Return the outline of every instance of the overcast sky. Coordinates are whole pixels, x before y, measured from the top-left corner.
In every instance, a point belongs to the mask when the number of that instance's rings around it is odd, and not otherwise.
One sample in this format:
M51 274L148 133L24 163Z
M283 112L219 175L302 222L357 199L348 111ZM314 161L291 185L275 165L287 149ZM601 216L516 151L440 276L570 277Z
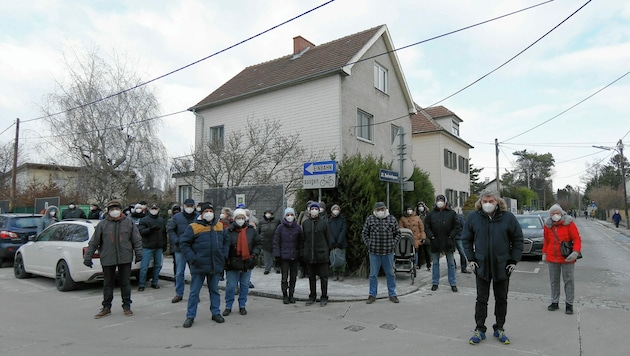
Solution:
M336 0L325 5L325 0L282 0L182 1L152 0L119 1L41 0L39 1L0 1L0 145L12 141L15 134L14 121L21 118L20 143L27 152L47 133L43 120L28 121L43 115L40 109L47 94L55 92L55 80L64 80L62 53L98 47L103 57L110 58L114 51L126 53L140 75L147 81L209 56L321 5L318 9L215 56L150 84L157 93L162 116L188 109L246 67L289 54L293 51L293 37L300 35L317 45L382 24L387 25L395 46L400 48L543 2L539 0L428 1ZM484 168L481 179L495 177L495 137L500 143L499 165L501 173L512 168L516 157L511 153L525 149L540 154L551 153L555 157L554 190L568 185L585 187L580 179L589 164L597 162L607 163L613 152L596 149L592 145L612 147L621 139L628 143L630 128L630 2L617 0L557 0L508 17L397 51L413 100L424 108L439 102L464 120L460 127L460 136L474 147L470 152L472 165ZM194 144L194 115L187 112L164 118L160 124L160 136L171 157L188 154ZM526 51L496 71L455 96L440 102L503 64L529 46ZM615 81L612 85L565 113L560 114Z

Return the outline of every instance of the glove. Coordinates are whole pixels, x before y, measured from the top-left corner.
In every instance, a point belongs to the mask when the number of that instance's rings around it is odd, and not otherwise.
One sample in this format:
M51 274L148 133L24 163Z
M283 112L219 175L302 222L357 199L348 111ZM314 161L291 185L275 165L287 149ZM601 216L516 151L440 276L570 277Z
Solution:
M90 260L85 260L84 259L83 264L88 267L93 268L93 262Z
M478 268L479 268L479 266L477 262L473 261L472 260L469 264L469 267L473 273L476 273Z
M515 269L516 265L514 264L508 264L506 267L506 271L508 275L508 276L512 274L512 273Z
M136 261L134 262L139 263L142 261L142 257L136 257Z
M542 262L547 262L546 256L547 255L543 253L541 259Z
M571 262L576 260L579 254L577 254L579 253L574 251L566 257L565 262Z

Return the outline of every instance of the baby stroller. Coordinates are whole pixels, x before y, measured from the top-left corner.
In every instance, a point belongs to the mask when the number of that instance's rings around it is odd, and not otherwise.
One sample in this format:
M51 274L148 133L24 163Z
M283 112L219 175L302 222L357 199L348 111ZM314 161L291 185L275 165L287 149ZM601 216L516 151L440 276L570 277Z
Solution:
M395 249L394 266L394 272L403 272L410 273L411 283L413 286L416 275L415 248L415 243L413 234L410 229L400 228L401 233L401 237Z

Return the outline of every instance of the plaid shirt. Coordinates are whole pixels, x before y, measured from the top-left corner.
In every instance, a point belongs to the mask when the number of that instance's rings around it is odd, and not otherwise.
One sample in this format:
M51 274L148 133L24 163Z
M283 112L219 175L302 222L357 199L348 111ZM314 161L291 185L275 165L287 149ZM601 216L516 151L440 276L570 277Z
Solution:
M373 214L370 214L366 220L362 230L362 240L367 247L370 254L379 255L385 255L394 253L397 244L401 236L401 233L396 218L391 215L387 215L384 219L380 219Z

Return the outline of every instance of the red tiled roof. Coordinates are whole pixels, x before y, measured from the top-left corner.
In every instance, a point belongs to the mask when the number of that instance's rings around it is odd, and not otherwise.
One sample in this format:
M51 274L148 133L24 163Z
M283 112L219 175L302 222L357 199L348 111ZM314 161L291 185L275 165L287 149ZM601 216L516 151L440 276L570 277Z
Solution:
M411 114L412 133L418 133L431 132L436 131L445 130L443 127L433 120L433 117L439 117L431 115L431 111L438 111L433 109L441 108L449 112L446 108L442 107L443 106L432 108L422 109L419 105L415 104L417 113L412 115Z
M248 67L235 76L198 103L193 108L197 109L209 105L255 92L288 84L311 77L333 73L338 73L373 37L384 25L376 27L351 35L311 48L295 59L293 54L273 60Z

